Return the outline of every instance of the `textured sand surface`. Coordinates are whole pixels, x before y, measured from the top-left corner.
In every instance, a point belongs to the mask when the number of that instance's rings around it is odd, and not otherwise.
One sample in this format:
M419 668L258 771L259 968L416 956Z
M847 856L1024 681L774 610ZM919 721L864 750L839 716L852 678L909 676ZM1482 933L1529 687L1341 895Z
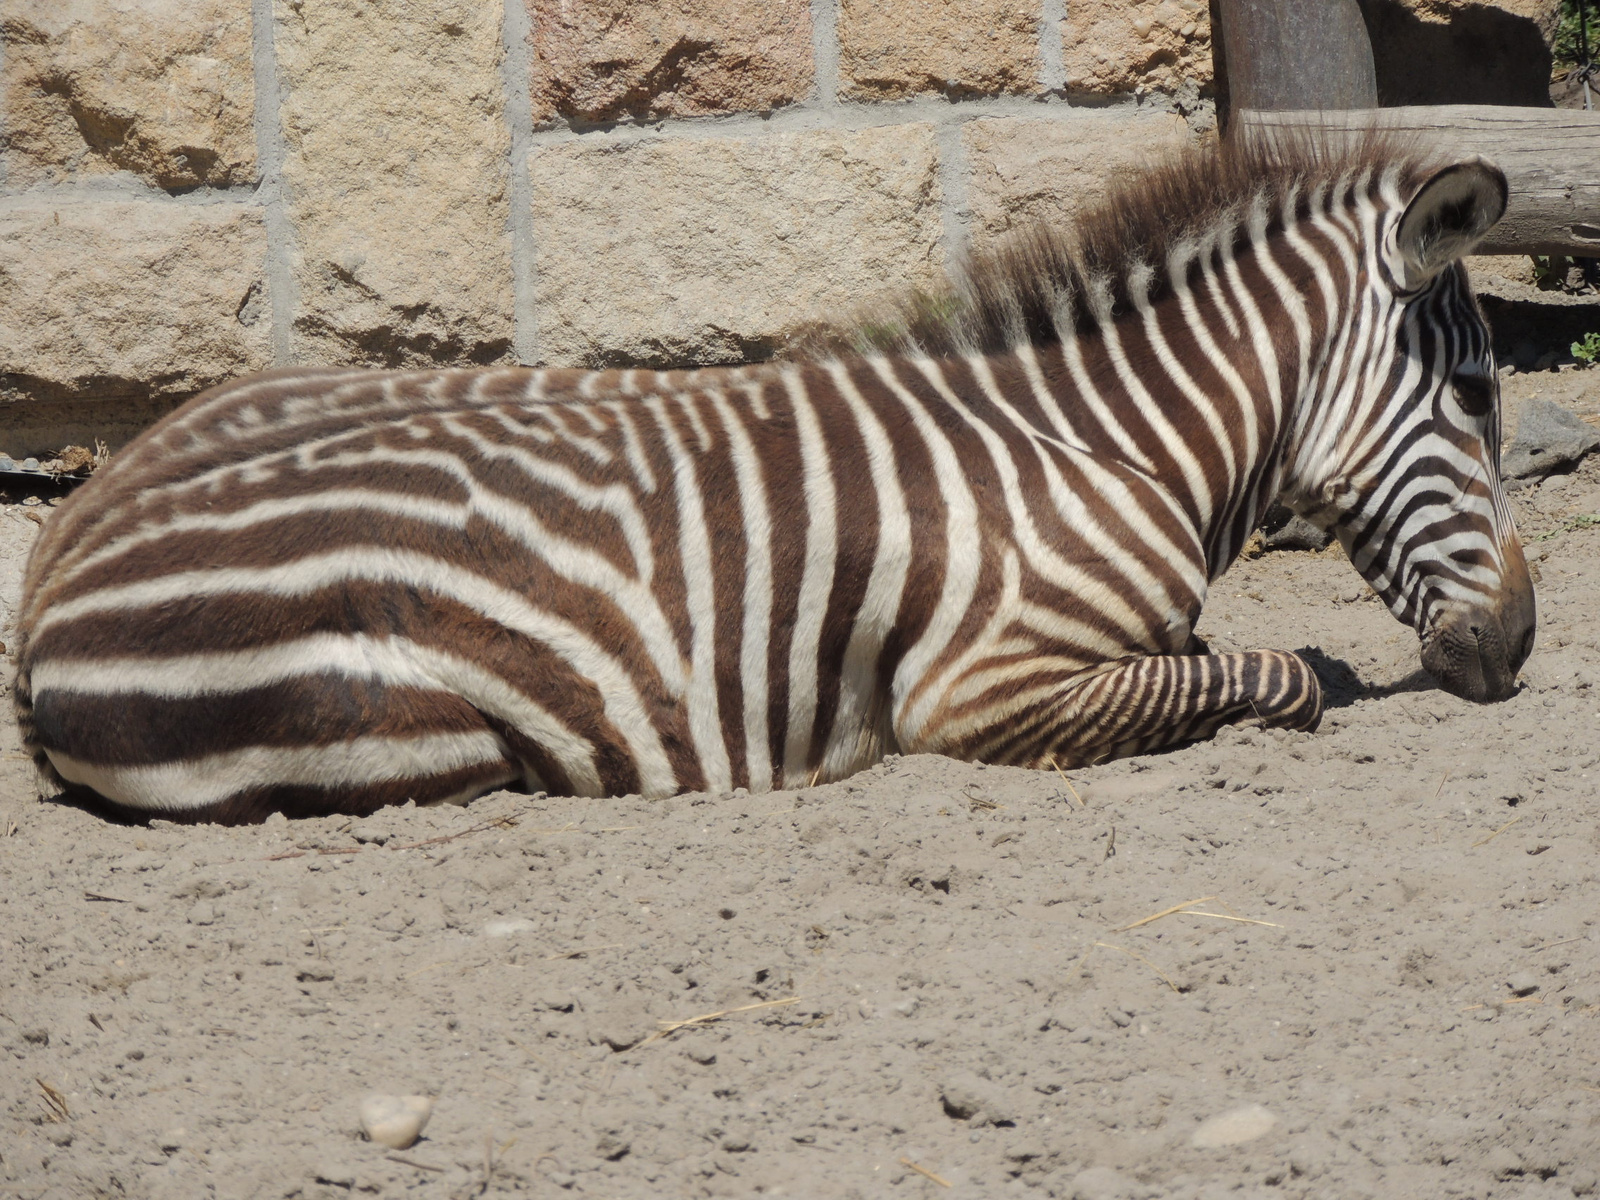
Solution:
M7 704L0 753L0 1193L22 1197L721 1196L1390 1197L1562 1197L1595 1195L1600 1178L1600 531L1600 459L1570 476L1515 495L1520 524L1539 572L1540 640L1513 700L1482 708L1438 692L1417 668L1415 639L1380 607L1338 552L1271 555L1240 564L1216 586L1202 629L1215 646L1307 649L1331 695L1322 730L1310 735L1227 731L1212 743L1072 774L1060 776L908 756L834 785L768 795L692 795L656 803L493 795L466 807L232 829L116 826L33 797ZM401 1153L361 1140L358 1108L372 1091L436 1098L423 1140ZM36 505L0 505L0 641L8 627ZM1536 390L1592 412L1590 378L1548 374L1510 377L1511 402ZM651 1039L669 1022L743 1009Z

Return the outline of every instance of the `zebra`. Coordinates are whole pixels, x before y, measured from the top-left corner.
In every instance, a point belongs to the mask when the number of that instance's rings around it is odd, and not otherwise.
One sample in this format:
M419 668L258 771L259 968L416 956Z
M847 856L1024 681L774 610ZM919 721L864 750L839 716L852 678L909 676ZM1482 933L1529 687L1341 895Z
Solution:
M1323 708L1319 680L1299 655L1273 650L1211 654L1193 631L1205 597L1275 500L1337 535L1355 569L1420 640L1422 662L1445 690L1482 703L1510 696L1535 636L1532 584L1499 478L1499 399L1489 337L1461 262L1506 209L1506 178L1482 158L1441 164L1376 135L1335 148L1305 140L1227 144L1152 167L1068 230L1038 229L973 262L948 288L916 294L781 360L695 370L284 368L203 392L144 433L57 511L40 536L26 573L16 695L20 725L47 787L126 816L234 823L468 799L501 787L586 796L799 788L845 777L895 752L1063 770L1209 737L1225 723L1314 730Z

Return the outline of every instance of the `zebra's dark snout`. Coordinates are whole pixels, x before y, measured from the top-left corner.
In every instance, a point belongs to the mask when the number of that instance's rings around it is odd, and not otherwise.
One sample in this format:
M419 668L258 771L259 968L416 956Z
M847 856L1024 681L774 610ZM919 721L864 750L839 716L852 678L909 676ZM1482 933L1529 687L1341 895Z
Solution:
M1534 626L1530 594L1528 605L1516 603L1462 613L1443 622L1423 645L1422 664L1448 692L1479 703L1496 702L1510 697L1516 691L1516 678L1534 643Z
M1444 617L1422 643L1422 664L1446 691L1481 704L1508 699L1516 690L1516 676L1533 649L1537 621L1533 582L1519 540L1513 535L1501 543L1502 564L1499 596L1486 603L1460 608Z

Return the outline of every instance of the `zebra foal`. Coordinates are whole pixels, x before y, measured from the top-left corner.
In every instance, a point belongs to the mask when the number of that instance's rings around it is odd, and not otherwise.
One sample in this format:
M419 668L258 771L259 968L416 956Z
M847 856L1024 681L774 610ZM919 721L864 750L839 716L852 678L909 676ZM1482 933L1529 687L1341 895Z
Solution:
M1423 663L1446 689L1482 702L1508 696L1533 640L1532 586L1500 485L1498 397L1488 336L1459 261L1504 211L1505 178L1481 160L1437 167L1378 139L1337 151L1286 142L1195 154L1150 172L1064 236L1043 230L974 266L948 293L912 299L841 350L786 363L684 372L282 370L204 392L149 431L54 514L27 568L16 696L24 736L49 780L128 813L231 822L461 799L504 785L588 795L796 786L850 774L893 750L1035 766L1094 762L1209 735L1226 722L1314 728L1322 710L1317 679L1297 655L1274 651L1208 655L1191 634L1206 594L1275 498L1337 533L1355 567L1421 640Z

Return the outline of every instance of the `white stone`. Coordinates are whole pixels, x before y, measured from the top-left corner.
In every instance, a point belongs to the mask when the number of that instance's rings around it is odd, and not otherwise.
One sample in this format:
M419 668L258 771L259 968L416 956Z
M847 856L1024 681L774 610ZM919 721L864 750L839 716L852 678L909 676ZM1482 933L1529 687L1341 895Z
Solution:
M484 936L492 938L503 938L533 931L537 928L536 923L526 918L491 919L483 927Z
M1190 1142L1193 1147L1201 1149L1215 1149L1249 1142L1267 1134L1277 1123L1277 1119L1269 1110L1258 1104L1251 1104L1216 1115L1202 1122L1191 1135Z
M372 1093L362 1098L359 1111L361 1127L371 1141L395 1149L407 1149L416 1142L431 1116L433 1101L431 1097L416 1095L406 1096Z

